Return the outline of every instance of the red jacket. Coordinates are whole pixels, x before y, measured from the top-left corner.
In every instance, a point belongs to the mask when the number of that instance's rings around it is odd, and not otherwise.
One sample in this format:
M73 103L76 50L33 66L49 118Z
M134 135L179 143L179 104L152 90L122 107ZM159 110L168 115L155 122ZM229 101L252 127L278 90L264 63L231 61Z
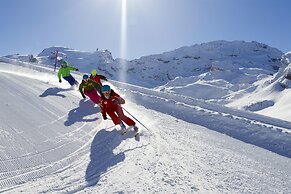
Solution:
M99 83L100 86L102 86L101 79L107 81L107 78L105 76L101 75L96 75L94 78L91 74L90 76L90 79L98 83Z
M109 99L105 98L103 94L101 94L101 102L100 106L102 115L105 116L107 111L116 111L119 107L120 109L120 104L125 104L125 100L122 98L116 93L111 89L111 91ZM118 101L120 103L118 104L115 104L114 101Z

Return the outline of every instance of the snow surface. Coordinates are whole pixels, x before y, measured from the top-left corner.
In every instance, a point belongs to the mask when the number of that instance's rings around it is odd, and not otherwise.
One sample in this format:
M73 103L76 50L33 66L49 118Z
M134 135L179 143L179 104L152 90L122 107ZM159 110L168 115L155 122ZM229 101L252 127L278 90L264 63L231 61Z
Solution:
M50 68L20 62L12 64L5 58L6 63L0 63L1 112L0 119L0 192L9 193L290 193L291 187L291 123L273 118L222 106L185 96L161 92L146 88L110 80L109 84L125 98L126 103L123 107L143 123L146 129L138 122L141 132L141 141L135 141L130 133L123 137L110 120L102 120L99 108L89 100L84 101L76 90L70 89L68 83L59 84L56 73ZM78 79L82 77L78 74L73 74Z
M288 121L291 121L291 105L290 101L291 97L291 83L290 79L286 78L288 74L291 74L291 54L290 52L283 55L281 61L282 65L278 72L274 76L267 78L261 80L256 83L257 86L255 90L251 92L245 94L236 100L226 105L228 106L239 109L255 111L257 113L281 119Z

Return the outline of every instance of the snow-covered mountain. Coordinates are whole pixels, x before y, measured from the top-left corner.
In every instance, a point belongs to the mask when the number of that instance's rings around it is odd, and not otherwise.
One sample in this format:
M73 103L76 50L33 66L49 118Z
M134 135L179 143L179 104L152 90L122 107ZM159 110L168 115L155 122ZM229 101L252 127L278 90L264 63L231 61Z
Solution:
M112 55L111 55L110 51L106 50L101 50L103 51L96 50L96 51L92 53L88 52L84 52L67 48L61 47L49 47L51 48L44 49L41 53L37 55L37 59L43 64L54 64L56 55L56 51L58 51L58 60L62 59L67 61L75 66L79 67L85 72L86 69L89 69L89 72L94 68L103 64L112 63L113 61Z
M90 72L93 68L97 68L99 72L115 80L119 80L120 76L120 72L126 72L126 82L151 88L156 86L160 90L177 93L181 93L181 88L183 88L185 94L190 93L190 96L203 98L207 97L220 99L232 92L248 88L256 81L271 74L275 74L281 65L280 60L283 53L276 49L270 47L261 43L254 42L234 41L230 42L226 41L216 41L203 44L180 48L173 51L161 54L142 57L139 59L128 61L121 59L113 59L109 51L97 51L93 53L77 51L72 49L57 47L52 47L44 50L36 57L37 61L44 64L53 65L54 63L56 50L59 50L59 57L67 61L80 69L84 72ZM218 96L200 96L201 92L191 92L193 90L200 90L201 86L205 89L205 93L212 93Z
M0 102L0 192L13 194L18 193L138 193L144 194L152 193L288 193L291 189L290 181L291 177L291 130L291 123L289 122L227 107L184 96L154 90L111 80L107 81L126 101L124 108L148 128L146 129L138 122L142 136L140 142L135 141L129 133L125 136L121 136L118 128L114 126L111 120L102 120L99 108L89 100L83 101L78 91L71 90L66 82L59 84L53 69L33 64L20 62L13 64L4 57L0 63ZM80 74L72 74L80 81Z
M275 106L277 102L282 102L280 96L287 96L288 90L283 91L284 88L288 88L289 81L283 76L287 73L290 56L290 53L284 54L279 50L258 42L232 41L215 41L207 43L184 47L168 52L160 54L142 57L139 59L128 61L124 59L113 59L111 53L107 50L97 50L93 53L87 52L83 52L72 49L61 47L53 47L44 49L37 57L12 55L6 57L23 61L30 61L34 59L36 64L44 64L51 66L55 63L56 50L59 50L59 59L63 59L68 61L72 65L79 68L83 72L90 73L92 69L97 69L100 74L104 74L110 79L122 81L133 84L154 89L158 91L177 94L221 104L231 107L252 111L271 116L278 115L283 119L291 120L290 114L284 115L275 113L262 111L266 108L280 110ZM271 92L273 96L267 95Z
M267 75L276 72L280 66L280 59L282 54L279 50L272 48L260 43L254 42L235 41L231 42L223 41L217 41L199 45L195 45L190 47L184 47L171 52L142 58L133 62L137 63L132 66L144 66L147 68L152 70L153 77L159 81L155 85L167 84L159 88L167 91L174 92L179 91L181 86L187 90L192 90L190 84L194 85L199 80L207 85L213 85L213 88L221 86L225 86L234 85L233 88L240 83L250 84L256 80L257 80L260 75ZM217 85L213 84L218 81ZM186 77L186 80L181 80ZM145 65L138 65L142 63Z
M291 106L290 102L291 94L291 89L290 91L291 85L290 77L291 71L291 51L282 56L281 62L282 66L276 74L272 78L263 79L257 83L258 87L253 91L245 94L240 98L226 105L235 108L252 111L257 113L274 117L286 120L291 121Z
M173 87L179 78L192 77L190 81L203 79L206 81L216 79L224 80L227 82L236 84L240 82L247 83L251 83L258 79L259 75L266 75L276 73L281 65L280 60L283 53L276 49L261 43L254 42L234 41L216 41L207 43L184 47L168 52L156 55L146 56L136 60L128 61L124 59L113 59L111 54L108 50L102 51L97 51L92 53L88 52L83 52L72 49L60 47L53 47L45 49L36 57L37 61L42 64L53 65L55 61L56 50L59 50L59 58L66 60L71 64L77 67L84 72L89 72L94 68L99 69L100 73L104 74L109 77L114 79L118 79L121 71L126 71L127 79L128 83L149 87L154 87L163 85L168 83L169 87ZM19 60L28 60L23 56L19 56ZM12 55L8 58L18 58ZM166 84L163 88L167 88Z

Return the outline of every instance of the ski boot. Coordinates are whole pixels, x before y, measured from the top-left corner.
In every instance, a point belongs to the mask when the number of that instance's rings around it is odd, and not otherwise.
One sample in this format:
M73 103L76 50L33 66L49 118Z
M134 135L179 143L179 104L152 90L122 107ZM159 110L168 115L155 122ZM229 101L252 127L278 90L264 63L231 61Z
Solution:
M124 135L126 132L126 126L122 123L120 123L121 133L121 135Z
M139 137L138 127L136 126L134 126L133 130L134 128L134 136L136 141L140 141L140 135Z

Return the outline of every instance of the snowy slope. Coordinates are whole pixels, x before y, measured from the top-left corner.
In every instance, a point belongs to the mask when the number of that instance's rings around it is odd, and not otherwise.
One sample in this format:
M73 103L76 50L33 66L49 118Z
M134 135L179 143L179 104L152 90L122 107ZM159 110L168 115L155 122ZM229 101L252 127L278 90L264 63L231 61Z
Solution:
M290 121L291 121L291 106L290 102L291 94L291 84L290 77L288 78L291 74L291 52L282 55L282 66L276 74L272 77L267 79L263 79L258 83L258 87L254 91L247 93L236 100L226 105L232 107L239 109L247 110L255 112L261 114Z
M122 137L114 127L111 121L102 121L99 108L89 101L80 100L80 94L74 90L69 90L66 83L59 84L52 70L44 67L36 68L27 64L21 66L4 63L0 63L0 86L2 91L0 95L1 102L0 127L0 192L10 193L169 193L288 193L291 189L291 159L291 123L285 121L228 108L183 96L159 92L136 86L110 80L110 84L126 99L125 109L136 116L149 130L144 128L139 125L142 131L141 141L137 142L129 135ZM80 75L75 75L78 80Z

